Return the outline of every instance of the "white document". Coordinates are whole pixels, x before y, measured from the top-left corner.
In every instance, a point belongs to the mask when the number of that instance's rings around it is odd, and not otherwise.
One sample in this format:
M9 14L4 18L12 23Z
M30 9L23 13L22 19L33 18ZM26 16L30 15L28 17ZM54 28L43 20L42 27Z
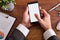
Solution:
M4 37L5 38L1 39L0 40L5 40L5 39L7 36L12 26L16 19L16 18L10 16L1 12L0 13L0 31L4 33Z

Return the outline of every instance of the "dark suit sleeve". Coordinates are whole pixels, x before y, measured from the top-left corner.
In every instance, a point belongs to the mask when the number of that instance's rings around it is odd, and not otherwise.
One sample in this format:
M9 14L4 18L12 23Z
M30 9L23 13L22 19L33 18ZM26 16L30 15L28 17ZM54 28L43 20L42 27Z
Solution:
M56 36L51 36L51 37L47 39L49 40L58 40L60 39Z
M24 35L23 35L21 31L20 33L20 31L16 29L11 35L9 38L8 36L6 40L26 40Z
M49 29L46 31L45 32L43 35L45 40L59 40L59 39L56 35L55 31L53 29Z

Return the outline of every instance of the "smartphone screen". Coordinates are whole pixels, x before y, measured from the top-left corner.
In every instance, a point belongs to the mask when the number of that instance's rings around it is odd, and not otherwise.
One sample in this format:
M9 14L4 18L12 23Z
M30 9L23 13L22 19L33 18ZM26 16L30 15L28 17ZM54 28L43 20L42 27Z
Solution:
M35 16L34 14L36 13L37 14L40 16L40 13L39 6L38 2L31 2L33 3L28 3L29 13L30 17L30 21L33 22L37 22L38 21Z

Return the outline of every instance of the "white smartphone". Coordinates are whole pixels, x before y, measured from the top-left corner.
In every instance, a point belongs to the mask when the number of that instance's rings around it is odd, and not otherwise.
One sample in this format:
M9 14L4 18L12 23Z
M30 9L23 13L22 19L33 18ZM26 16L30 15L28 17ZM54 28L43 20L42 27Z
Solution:
M40 16L40 11L38 2L31 2L29 3L28 4L29 13L30 17L30 21L31 23L36 22L38 21L35 16L34 14L36 13L37 14Z

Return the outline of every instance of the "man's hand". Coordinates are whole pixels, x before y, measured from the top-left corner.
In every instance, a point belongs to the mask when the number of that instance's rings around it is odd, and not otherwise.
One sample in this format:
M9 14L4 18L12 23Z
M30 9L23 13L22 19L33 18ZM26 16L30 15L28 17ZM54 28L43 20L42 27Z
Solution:
M38 14L35 14L35 15L39 22L42 26L43 29L47 30L51 28L52 28L51 25L51 21L50 16L45 10L40 8L41 12L41 14L45 15L44 16L42 20L41 17L40 18Z
M0 38L1 40L4 36L4 33L2 32L0 32Z
M30 28L31 24L30 25L30 20L28 12L28 7L27 7L24 13L22 22L21 23L28 28Z

